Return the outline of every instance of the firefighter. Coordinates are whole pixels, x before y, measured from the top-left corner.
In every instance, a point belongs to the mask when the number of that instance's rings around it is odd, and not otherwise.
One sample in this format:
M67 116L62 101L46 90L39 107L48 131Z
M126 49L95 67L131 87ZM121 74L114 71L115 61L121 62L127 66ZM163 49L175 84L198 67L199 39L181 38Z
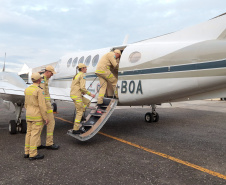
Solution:
M98 101L97 104L99 108L102 103L103 105L103 99L105 95L108 82L112 87L114 91L115 97L118 98L118 94L116 84L117 86L117 79L110 69L113 68L117 70L119 65L118 66L117 60L119 60L121 55L121 51L117 49L113 51L115 52L110 52L104 55L100 60L98 64L95 72L98 77L99 77L100 81L100 85L101 87L99 91Z
M70 96L73 101L75 105L76 111L76 116L74 121L74 125L72 133L75 134L80 134L84 132L80 129L80 123L84 112L87 106L89 106L90 102L91 101L86 98L82 96L85 94L86 94L94 98L95 96L95 95L88 91L85 86L86 82L86 78L85 74L87 70L87 66L85 64L79 63L77 67L76 67L79 72L74 76L72 81L71 88Z
M41 131L44 123L47 125L49 121L47 117L47 111L43 89L39 86L41 82L41 75L38 73L33 73L31 77L33 84L27 88L25 90L25 101L26 115L27 127L27 131L25 139L25 151L24 158L29 158L30 160L43 159L45 155L41 155L37 153L37 147L38 141L40 138Z
M112 86L111 83L110 84L108 81L107 86L106 94L108 98L113 98L114 96L114 91ZM114 75L118 82L118 68L115 68L111 67L110 70L113 75ZM116 62L117 62L117 63L119 67L119 60L120 62L119 57Z
M38 143L38 149L43 149L43 148L55 150L59 149L59 145L54 144L53 139L53 135L55 124L55 119L53 113L53 109L52 109L50 97L48 84L49 80L53 74L57 74L56 73L53 67L49 65L50 66L46 66L44 74L42 76L42 80L40 86L41 88L42 86L45 95L45 99L47 110L47 115L49 122L49 123L46 128L46 144L45 146L41 144L41 137ZM43 125L42 130L44 126L45 125Z

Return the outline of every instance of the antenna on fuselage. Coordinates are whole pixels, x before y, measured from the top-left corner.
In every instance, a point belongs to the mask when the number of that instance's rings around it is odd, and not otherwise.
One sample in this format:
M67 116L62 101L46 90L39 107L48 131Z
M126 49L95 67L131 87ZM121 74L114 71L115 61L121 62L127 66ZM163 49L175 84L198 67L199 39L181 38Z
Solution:
M5 62L6 58L6 54L5 52L5 57L4 61L3 70L1 71L5 72Z

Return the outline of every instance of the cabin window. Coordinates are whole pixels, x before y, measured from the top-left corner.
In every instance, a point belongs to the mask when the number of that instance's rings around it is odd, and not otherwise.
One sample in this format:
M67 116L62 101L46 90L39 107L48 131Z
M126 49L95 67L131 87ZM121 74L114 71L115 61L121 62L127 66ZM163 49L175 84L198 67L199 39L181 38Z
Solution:
M99 59L99 55L98 54L93 58L92 62L92 66L95 67L97 64Z
M91 59L91 55L90 55L86 58L85 63L86 64L84 65L89 66Z
M84 59L84 56L83 56L80 58L78 63L83 63Z
M129 57L129 61L132 63L138 62L139 61L141 57L141 53L136 51L136 52L131 53Z
M77 65L78 57L77 57L73 60L72 65L72 67L75 67Z
M72 58L70 58L67 63L67 67L70 67L72 60Z

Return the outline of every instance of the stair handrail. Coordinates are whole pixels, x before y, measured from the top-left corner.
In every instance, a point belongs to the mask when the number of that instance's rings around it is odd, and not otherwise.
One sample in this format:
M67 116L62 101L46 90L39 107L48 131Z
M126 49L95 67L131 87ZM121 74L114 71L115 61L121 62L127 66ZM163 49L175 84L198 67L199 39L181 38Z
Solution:
M95 97L97 93L99 93L100 90L102 86L107 82L105 81L100 87L99 90L98 88L96 94L95 92ZM88 104L92 102L91 101L95 98L92 97ZM113 74L111 71L107 78L109 78L110 75ZM83 114L85 115L87 107L86 106L84 113ZM98 76L93 80L93 82L91 84L95 81ZM114 95L115 95L115 89L114 91ZM88 87L89 88L91 85ZM88 89L87 88L87 90L88 90ZM114 97L115 96L113 96L113 97Z

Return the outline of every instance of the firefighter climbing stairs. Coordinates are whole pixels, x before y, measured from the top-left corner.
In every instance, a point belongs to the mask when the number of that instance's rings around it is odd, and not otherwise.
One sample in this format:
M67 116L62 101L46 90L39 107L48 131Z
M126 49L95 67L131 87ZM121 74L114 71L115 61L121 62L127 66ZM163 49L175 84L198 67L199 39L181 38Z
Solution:
M117 99L105 98L104 99L103 103L101 106L101 113L96 109L92 109L86 118L86 121L82 122L83 129L85 130L85 133L78 135L80 134L72 134L72 129L70 130L68 130L67 134L81 141L85 141L90 139L95 135L96 135L101 128L102 128L113 112L115 108L117 105L118 101Z

